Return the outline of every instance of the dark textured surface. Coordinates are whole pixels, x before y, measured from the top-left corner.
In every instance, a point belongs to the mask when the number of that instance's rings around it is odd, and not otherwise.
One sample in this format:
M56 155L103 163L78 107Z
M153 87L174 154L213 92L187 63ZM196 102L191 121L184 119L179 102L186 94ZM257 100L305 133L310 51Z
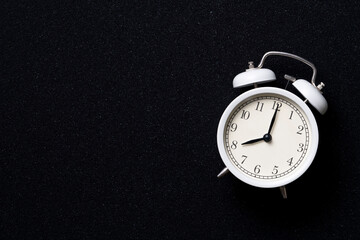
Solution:
M147 2L59 3L45 1L37 2L3 4L1 16L1 116L0 120L1 146L0 182L1 186L1 231L2 239L212 239L357 239L360 216L359 153L359 69L358 65L360 28L359 5L356 1L330 3L323 1L303 1L283 3L252 1L237 3L224 1L203 3L189 2ZM287 51L304 57L315 63L318 69L318 80L326 83L324 91L330 107L326 116L316 115L320 129L320 142L318 154L312 166L300 179L288 186L289 199L285 202L277 189L257 189L244 184L229 175L219 180L215 177L223 167L216 145L217 125L223 111L234 98L247 89L232 89L232 77L245 69L249 60L259 61L262 55L269 50ZM265 64L276 72L280 80L284 73L309 79L312 71L297 62L281 58L273 58ZM286 81L277 81L273 86L284 87Z

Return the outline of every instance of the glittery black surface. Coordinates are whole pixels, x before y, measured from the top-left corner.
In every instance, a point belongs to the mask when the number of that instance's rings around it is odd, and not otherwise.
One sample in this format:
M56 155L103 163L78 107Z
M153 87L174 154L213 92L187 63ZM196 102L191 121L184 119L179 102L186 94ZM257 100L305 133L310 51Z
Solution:
M198 2L194 1L154 2L139 1L64 3L31 1L3 3L1 13L1 99L0 103L1 163L0 167L1 201L1 239L316 239L357 239L360 218L359 151L359 71L360 3L353 1L331 3L324 1L291 1L280 3L273 1L245 1L238 3L223 1ZM245 69L248 61L259 62L263 54L271 50L290 52L302 56L315 64L318 70L317 82L325 82L324 94L329 104L329 109L325 116L315 113L320 131L320 142L317 156L309 170L287 188L289 199L284 202L278 189L260 189L249 186L228 175L220 180L215 177L224 168L216 146L217 125L223 111L234 98L250 88L232 89L232 78ZM286 84L281 77L286 73L300 78L311 79L311 69L293 60L275 57L268 60L265 67L273 69L279 80L268 85L284 88Z

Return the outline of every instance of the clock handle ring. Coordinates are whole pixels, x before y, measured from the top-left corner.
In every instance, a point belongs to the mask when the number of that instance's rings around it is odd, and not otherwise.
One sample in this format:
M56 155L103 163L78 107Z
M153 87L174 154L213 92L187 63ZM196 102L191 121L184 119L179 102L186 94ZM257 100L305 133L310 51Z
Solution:
M315 80L317 73L317 71L314 65L314 64L303 58L299 56L289 53L277 51L270 51L266 53L265 53L262 58L257 68L262 68L264 64L266 58L271 55L288 57L299 61L304 63L312 68L313 72L312 78L311 81L312 85L316 87Z

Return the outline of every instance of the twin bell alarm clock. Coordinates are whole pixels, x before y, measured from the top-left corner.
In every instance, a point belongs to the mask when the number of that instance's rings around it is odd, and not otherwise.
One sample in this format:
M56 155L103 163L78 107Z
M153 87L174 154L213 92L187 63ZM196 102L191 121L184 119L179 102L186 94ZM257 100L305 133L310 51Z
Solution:
M326 100L323 96L321 90L325 86L322 82L316 86L315 81L317 71L314 65L305 59L296 55L283 52L272 51L266 53L262 58L258 68L254 66L253 62L249 62L249 68L235 77L233 81L233 88L239 88L253 85L254 89L244 92L229 104L222 115L217 129L217 142L219 153L226 167L217 176L221 177L230 172L238 179L253 186L263 188L280 188L283 197L287 198L285 186L300 177L309 167L313 161L317 151L319 140L318 126L314 116L308 105L312 105L314 109L323 114L327 111L328 105ZM312 80L298 79L285 74L285 79L291 81L302 97L300 97L289 91L275 87L259 87L258 85L277 80L273 70L262 68L268 56L281 56L295 59L311 67L313 71Z

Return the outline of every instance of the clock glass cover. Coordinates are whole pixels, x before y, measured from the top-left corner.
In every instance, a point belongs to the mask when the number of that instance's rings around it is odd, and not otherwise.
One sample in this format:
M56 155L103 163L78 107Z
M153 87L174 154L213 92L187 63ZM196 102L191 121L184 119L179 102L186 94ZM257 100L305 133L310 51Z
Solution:
M237 105L230 114L227 120L224 131L224 145L226 153L233 166L242 173L252 178L267 181L286 177L298 168L306 158L312 139L311 129L308 118L300 106L290 99L282 95L276 94L266 93L253 96L244 100Z

